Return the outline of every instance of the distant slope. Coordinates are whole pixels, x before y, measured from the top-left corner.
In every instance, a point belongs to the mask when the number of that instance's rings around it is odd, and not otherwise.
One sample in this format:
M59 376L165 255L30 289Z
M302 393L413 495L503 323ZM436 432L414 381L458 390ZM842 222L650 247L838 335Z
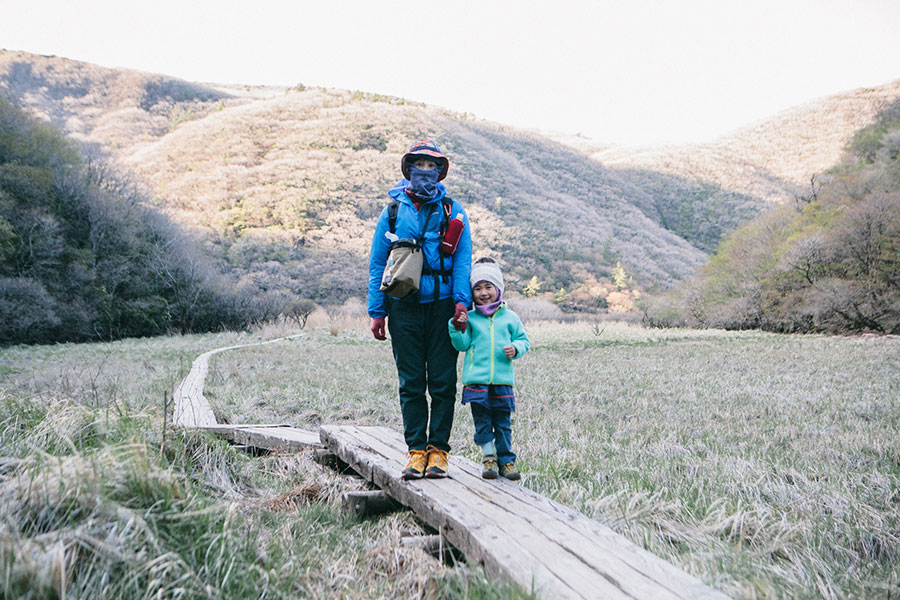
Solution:
M811 190L811 177L826 170L838 162L847 143L856 131L869 124L883 107L900 96L900 82L831 96L780 113L772 117L705 144L674 146L608 147L582 136L548 135L566 145L591 156L645 193L652 201L640 205L648 217L707 252L713 252L725 235L774 206L808 194Z
M22 52L0 50L0 95L59 128L91 150L110 150L138 145L166 134L180 122L200 117L221 106L243 102L227 92L173 78L128 70L106 68L91 64L53 56L43 56Z
M394 98L342 90L269 88L190 83L162 76L100 67L60 58L0 50L0 95L59 126L87 146L111 155L150 186L156 203L180 223L204 234L210 252L242 285L284 291L322 301L363 294L369 236L389 190L399 177L398 160L411 141L424 134L436 138L451 157L450 192L468 206L478 253L493 253L504 261L513 288L535 275L545 283L543 290L569 289L587 280L608 278L619 260L640 284L670 286L694 273L723 237L772 205L802 192L810 174L830 167L853 132L870 121L880 106L900 93L897 85L846 94L794 110L707 145L658 149L593 148L587 139L568 146L537 134L527 133Z
M477 251L495 254L506 260L514 279L536 275L560 287L572 284L581 269L604 277L620 258L641 280L669 285L693 272L705 259L702 253L646 217L633 201L648 201L642 193L588 158L556 144L486 123L467 121L445 111L393 101L378 102L363 94L329 90L306 90L229 109L183 125L169 135L122 158L125 165L155 185L163 203L183 221L208 228L224 252L241 254L249 240L286 243L292 252L339 250L352 254L354 266L366 256L375 219L387 201L386 192L399 178L399 159L412 140L427 134L439 140L452 162L447 183L453 195L466 203L472 220Z
M782 112L772 117L705 144L663 147L603 148L591 153L594 158L611 167L653 171L719 186L726 191L762 199L771 204L782 203L808 191L811 176L821 173L839 162L846 147L855 132L872 123L878 113L900 96L900 80L893 83L873 88L865 88L822 98Z
M645 207L653 203L647 194L585 156L550 141L483 122L475 122L446 111L359 92L314 89L273 91L199 85L147 74L98 67L64 59L0 51L0 92L15 102L64 127L74 138L106 149L153 188L157 203L180 222L207 233L213 255L238 278L267 288L278 287L321 300L334 292L362 294L370 233L391 187L399 177L398 160L411 141L422 135L434 136L454 162L447 182L453 195L466 203L472 219L477 251L495 253L506 262L512 283L538 275L550 290L573 285L587 276L605 278L619 259L642 284L673 285L706 261L703 253L646 216Z
M842 162L817 178L815 188L797 202L771 210L730 234L707 265L678 291L646 312L648 321L670 326L675 315L685 324L729 328L757 328L785 332L872 332L900 334L900 149L900 99L889 104L870 125L855 133Z

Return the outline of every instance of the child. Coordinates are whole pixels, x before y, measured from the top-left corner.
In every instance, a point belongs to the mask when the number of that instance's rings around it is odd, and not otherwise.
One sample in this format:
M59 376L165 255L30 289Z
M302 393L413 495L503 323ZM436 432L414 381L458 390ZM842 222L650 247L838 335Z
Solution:
M492 258L480 258L472 267L470 278L475 308L457 319L468 326L461 331L450 321L449 331L452 344L457 350L466 352L463 368L462 404L470 404L475 427L474 441L481 447L483 455L483 478L494 479L499 475L511 480L519 480L521 476L515 465L516 456L511 449L511 413L515 411L513 360L525 355L530 346L524 327L518 316L503 303L502 297L504 286L500 267Z

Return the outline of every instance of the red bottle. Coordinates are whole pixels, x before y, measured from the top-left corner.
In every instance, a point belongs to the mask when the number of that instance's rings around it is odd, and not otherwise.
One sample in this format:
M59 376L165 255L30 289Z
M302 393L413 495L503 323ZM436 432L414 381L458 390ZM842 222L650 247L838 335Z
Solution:
M464 223L462 213L458 213L456 217L449 222L441 244L441 250L444 255L449 256L454 254L460 237L464 227Z

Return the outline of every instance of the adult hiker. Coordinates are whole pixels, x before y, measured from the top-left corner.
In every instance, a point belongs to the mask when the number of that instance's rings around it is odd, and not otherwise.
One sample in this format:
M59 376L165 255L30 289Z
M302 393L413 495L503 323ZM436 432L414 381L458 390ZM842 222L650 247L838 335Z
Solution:
M447 323L450 318L460 328L466 327L461 319L471 302L470 276L472 247L468 219L461 203L450 198L442 181L448 173L449 161L436 144L428 139L419 139L401 159L402 180L389 191L390 200L377 221L370 251L368 291L368 309L373 337L378 340L386 340L385 327L389 333L399 381L399 396L405 439L408 449L408 463L400 475L405 479L447 477L449 445L456 395L458 353L451 343Z

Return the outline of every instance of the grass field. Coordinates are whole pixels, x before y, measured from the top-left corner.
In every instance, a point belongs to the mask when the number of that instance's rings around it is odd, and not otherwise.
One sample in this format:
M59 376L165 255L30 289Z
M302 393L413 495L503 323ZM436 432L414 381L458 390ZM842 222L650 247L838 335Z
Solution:
M526 486L588 514L734 598L897 598L900 588L900 338L788 336L752 332L649 330L629 325L527 323L533 351L517 362L518 408L512 431ZM251 335L226 334L134 340L103 344L0 349L0 503L0 575L5 596L48 597L65 587L65 597L182 597L511 598L526 595L517 589L495 589L477 569L446 568L420 552L399 546L401 531L419 527L409 512L358 522L340 514L339 495L362 484L322 469L306 455L250 457L213 438L162 432L163 394L185 375L192 359L205 350L297 332L272 328ZM401 426L390 344L373 341L363 320L339 323L312 322L297 339L217 354L211 360L205 392L220 418L233 422L285 422L309 429L323 422ZM457 410L452 443L456 452L477 460L468 410Z

